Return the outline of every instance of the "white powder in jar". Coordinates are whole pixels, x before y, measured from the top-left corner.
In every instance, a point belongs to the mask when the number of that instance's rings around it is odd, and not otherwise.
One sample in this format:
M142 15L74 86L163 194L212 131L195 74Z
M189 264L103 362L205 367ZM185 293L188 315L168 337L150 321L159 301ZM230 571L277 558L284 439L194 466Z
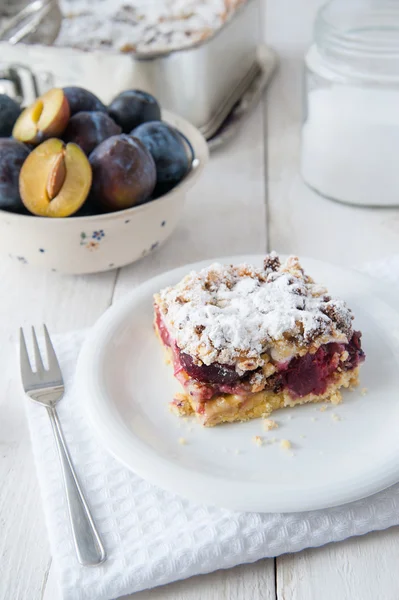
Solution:
M308 95L307 116L302 132L301 170L305 182L324 196L352 204L378 206L399 206L399 90L383 87L349 86L342 84L333 84L329 87L311 90Z

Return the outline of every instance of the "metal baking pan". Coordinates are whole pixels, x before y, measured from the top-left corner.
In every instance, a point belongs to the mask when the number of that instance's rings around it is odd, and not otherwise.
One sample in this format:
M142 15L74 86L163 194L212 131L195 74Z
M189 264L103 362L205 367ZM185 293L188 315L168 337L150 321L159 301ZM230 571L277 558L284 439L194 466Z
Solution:
M32 44L0 42L0 61L3 67L15 63L28 67L41 79L46 78L56 86L75 85L86 87L98 95L104 102L108 102L120 91L133 87L143 89L153 94L163 107L177 113L193 123L209 137L216 131L248 85L248 80L255 75L259 25L260 0L248 0L214 35L195 46L147 57L102 50L86 52L81 50Z

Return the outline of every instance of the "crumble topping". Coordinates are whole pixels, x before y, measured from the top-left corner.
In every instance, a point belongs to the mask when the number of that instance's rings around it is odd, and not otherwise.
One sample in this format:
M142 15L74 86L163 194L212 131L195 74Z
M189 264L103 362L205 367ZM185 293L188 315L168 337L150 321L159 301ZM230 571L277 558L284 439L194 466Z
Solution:
M272 253L266 257L263 269L244 264L240 266L215 264L198 272L191 272L176 285L165 289L154 297L166 324L179 349L192 357L197 364L209 365L215 362L220 364L233 365L239 374L263 367L269 376L275 367L269 364L270 357L277 362L286 362L294 356L310 352L314 354L321 345L331 342L347 343L352 333L352 313L342 300L331 298L324 287L316 284L303 270L297 257L291 255L282 266L276 253ZM255 377L251 382L255 390L262 382Z

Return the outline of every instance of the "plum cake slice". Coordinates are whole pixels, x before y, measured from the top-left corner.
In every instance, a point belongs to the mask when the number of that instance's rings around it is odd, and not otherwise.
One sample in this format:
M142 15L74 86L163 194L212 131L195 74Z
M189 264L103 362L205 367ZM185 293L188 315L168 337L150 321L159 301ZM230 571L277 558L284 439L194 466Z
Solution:
M291 255L283 265L277 254L272 253L265 258L263 269L244 264L238 266L214 264L198 272L191 272L175 285L162 290L154 296L155 329L173 365L175 375L184 390L171 401L171 409L179 415L195 414L201 424L207 426L267 416L276 409L312 402L341 402L340 389L358 385L359 366L366 358L361 348L361 333L352 329L352 313L343 300L331 297L325 288L315 283L304 271L297 257Z

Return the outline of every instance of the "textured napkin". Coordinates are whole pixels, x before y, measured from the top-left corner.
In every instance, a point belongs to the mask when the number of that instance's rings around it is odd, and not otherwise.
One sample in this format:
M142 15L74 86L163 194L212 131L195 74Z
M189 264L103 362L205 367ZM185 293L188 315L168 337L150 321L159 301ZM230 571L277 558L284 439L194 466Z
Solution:
M267 514L239 513L210 506L198 505L151 485L129 471L106 452L93 435L84 417L79 392L72 383L77 357L84 338L84 331L54 338L55 345L65 378L67 394L59 406L59 414L69 449L109 557L103 565L95 568L81 568L76 559L69 524L58 459L51 429L46 411L32 403L26 404L34 453L43 501L51 547L64 600L94 600L108 600L187 577L304 549L399 524L399 484L366 499L332 509L295 514ZM362 269L391 282L399 283L399 255L381 263L367 265Z

